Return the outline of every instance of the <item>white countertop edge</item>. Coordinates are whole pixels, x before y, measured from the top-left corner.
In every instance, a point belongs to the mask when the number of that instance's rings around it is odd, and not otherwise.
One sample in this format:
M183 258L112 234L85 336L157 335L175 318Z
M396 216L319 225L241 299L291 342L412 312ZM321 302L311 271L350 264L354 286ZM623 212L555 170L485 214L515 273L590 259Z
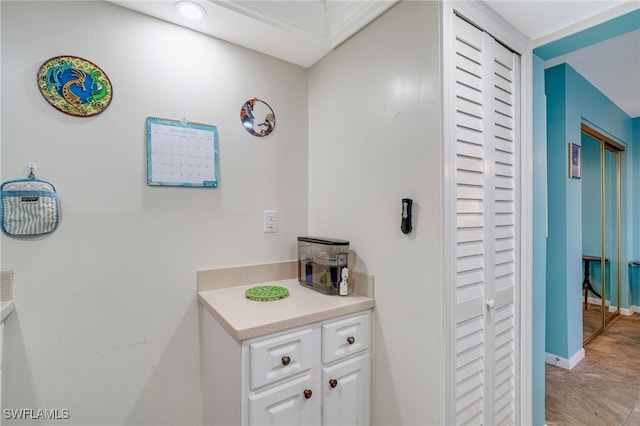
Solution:
M8 301L1 301L0 304L0 322L5 320L4 319L14 310L14 303L13 299Z
M353 294L346 296L328 296L300 286L303 291L318 295L318 297L335 297L337 303L333 306L323 306L320 310L311 305L305 313L299 312L292 315L274 315L275 319L258 321L253 325L242 327L236 327L222 314L218 311L212 298L221 290L210 290L198 292L199 303L220 323L235 340L241 341L288 329L342 316L375 307L375 302L374 298ZM297 279L263 283L270 285L283 285L287 287L297 285ZM237 293L233 297L243 297L244 291L253 285L235 287ZM258 303L277 304L278 300L273 302L251 302Z

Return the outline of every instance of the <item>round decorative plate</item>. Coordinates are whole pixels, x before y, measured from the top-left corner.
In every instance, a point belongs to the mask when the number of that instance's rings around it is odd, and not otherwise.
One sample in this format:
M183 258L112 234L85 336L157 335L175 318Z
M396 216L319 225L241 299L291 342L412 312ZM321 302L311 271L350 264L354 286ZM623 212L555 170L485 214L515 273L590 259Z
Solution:
M112 98L112 87L108 76L98 66L87 60L73 56L59 56L47 60L38 70L37 78L39 89L43 96L53 107L67 114L78 116L90 116L98 114L107 108Z
M251 300L264 301L269 301L281 299L286 297L290 294L287 288L279 286L257 286L246 290L245 294L247 298Z
M244 103L240 112L241 121L245 129L251 134L258 137L263 137L268 135L274 130L276 122L275 114L269 105L265 102L257 98L253 98Z

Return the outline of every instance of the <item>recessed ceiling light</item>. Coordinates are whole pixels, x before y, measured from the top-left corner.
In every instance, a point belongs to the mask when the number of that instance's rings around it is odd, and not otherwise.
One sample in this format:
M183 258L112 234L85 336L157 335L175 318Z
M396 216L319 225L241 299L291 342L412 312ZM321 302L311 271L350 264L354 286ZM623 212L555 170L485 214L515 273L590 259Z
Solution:
M198 4L193 2L187 1L181 1L176 3L176 6L182 15L187 18L192 19L199 19L203 17L207 12Z

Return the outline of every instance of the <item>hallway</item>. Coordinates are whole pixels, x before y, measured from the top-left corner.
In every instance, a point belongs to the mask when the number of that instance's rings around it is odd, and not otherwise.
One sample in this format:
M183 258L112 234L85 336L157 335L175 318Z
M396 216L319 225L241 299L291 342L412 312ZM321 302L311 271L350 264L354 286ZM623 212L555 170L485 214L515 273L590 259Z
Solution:
M611 426L640 424L640 313L629 316L622 316L585 347L586 357L571 371L546 364L546 425L604 425Z

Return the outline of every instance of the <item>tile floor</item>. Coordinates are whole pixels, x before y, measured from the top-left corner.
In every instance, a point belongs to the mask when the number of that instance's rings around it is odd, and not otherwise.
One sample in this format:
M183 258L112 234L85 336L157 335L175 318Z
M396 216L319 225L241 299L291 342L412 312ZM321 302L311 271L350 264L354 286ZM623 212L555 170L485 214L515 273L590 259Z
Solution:
M622 316L585 347L585 358L571 370L567 370L549 365L546 366L546 425L600 425L604 426L633 425L640 425L640 313L630 316Z

